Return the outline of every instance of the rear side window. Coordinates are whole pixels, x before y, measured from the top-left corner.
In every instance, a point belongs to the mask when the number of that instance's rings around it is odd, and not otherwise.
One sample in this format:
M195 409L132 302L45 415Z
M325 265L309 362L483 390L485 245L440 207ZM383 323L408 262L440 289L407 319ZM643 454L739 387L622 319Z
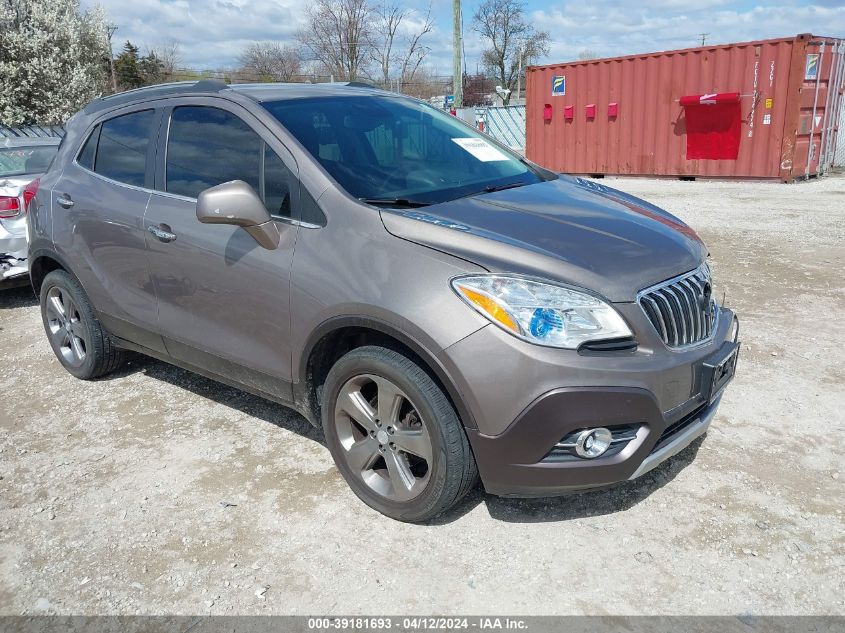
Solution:
M184 106L173 109L169 130L166 158L166 192L196 198L200 192L210 187L233 180L241 180L251 185L261 197L270 213L276 216L291 217L290 191L294 181L293 176L281 159L246 122L229 112L217 108L202 106Z
M90 170L94 170L94 162L100 130L100 125L97 125L91 133L86 141L77 158L77 162L82 166Z
M143 187L145 183L147 150L149 145L154 115L154 110L143 110L111 119L102 123L94 164L94 172L117 181L136 186Z

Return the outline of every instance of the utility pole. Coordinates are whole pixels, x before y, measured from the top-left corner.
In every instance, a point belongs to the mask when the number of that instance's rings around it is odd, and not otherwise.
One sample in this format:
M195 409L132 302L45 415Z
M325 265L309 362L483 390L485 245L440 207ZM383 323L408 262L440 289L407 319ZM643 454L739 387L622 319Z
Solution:
M518 66L517 81L516 97L516 101L515 105L519 105L519 102L521 90L522 59L522 52L523 54L522 44L520 43L517 47Z
M701 45L702 47L705 46L706 41L710 33L700 33L701 39Z
M456 109L462 107L463 96L462 83L463 76L462 67L462 57L461 53L462 49L461 16L461 0L453 0L453 84L454 106Z
M113 93L117 93L117 84L116 77L112 44L112 38L118 27L117 25L111 24L106 25L110 52L109 63L110 61L110 70Z

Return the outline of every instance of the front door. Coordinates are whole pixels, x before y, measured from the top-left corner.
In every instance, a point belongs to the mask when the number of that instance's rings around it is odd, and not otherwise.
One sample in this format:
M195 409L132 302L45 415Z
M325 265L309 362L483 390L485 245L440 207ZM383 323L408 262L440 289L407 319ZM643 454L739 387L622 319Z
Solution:
M298 200L298 184L295 161L276 140L268 135L269 141L255 131L261 128L248 112L236 106L174 106L165 117L159 149L166 156L155 183L161 191L153 193L144 220L151 272L158 299L160 330L169 353L180 361L285 400L291 400L290 291L291 265L298 227L290 215ZM196 197L204 188L239 179L251 185L264 201L280 228L281 240L277 250L264 249L244 230L235 226L201 224L196 217Z

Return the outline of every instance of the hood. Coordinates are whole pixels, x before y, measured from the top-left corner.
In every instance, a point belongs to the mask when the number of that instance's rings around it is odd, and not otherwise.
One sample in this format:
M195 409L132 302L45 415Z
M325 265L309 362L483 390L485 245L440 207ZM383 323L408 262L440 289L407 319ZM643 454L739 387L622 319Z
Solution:
M615 302L633 302L639 290L696 268L706 257L706 249L694 231L676 217L640 199L592 181L562 175L556 180L456 200L413 210L384 209L381 214L387 230L396 236L458 256L495 272L521 273L554 280L590 289Z

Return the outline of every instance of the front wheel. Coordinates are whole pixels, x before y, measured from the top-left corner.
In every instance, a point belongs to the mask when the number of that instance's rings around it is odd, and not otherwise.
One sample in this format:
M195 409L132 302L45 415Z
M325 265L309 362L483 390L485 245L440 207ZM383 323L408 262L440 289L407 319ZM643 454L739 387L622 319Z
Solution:
M465 433L452 405L440 387L417 363L397 351L380 347L368 346L353 350L341 358L329 372L323 393L322 422L328 446L338 468L356 495L371 507L392 518L413 523L436 517L459 501L477 481L477 469Z

